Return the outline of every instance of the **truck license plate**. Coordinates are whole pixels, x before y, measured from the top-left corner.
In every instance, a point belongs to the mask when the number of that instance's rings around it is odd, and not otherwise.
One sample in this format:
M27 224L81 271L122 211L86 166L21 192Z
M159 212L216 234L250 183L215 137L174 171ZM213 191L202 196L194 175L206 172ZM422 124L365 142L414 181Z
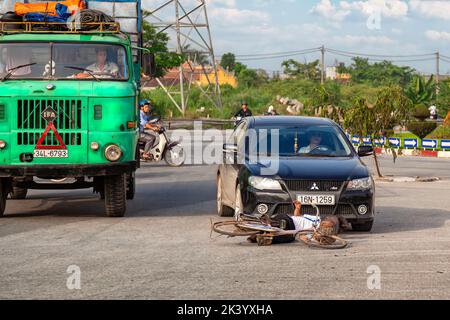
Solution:
M68 158L68 150L34 150L34 157L37 158Z
M312 194L310 195L297 195L297 200L298 200L303 204L307 205L313 203L317 205L327 205L332 206L330 205L335 205L335 196L333 195L316 195Z

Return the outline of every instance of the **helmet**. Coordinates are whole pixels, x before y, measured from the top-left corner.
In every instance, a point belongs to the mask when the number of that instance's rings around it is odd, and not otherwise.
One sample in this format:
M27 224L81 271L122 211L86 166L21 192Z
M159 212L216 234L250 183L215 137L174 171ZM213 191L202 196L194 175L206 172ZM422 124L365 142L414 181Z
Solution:
M143 107L145 105L150 105L150 101L146 99L145 100L141 100L139 104L140 107Z

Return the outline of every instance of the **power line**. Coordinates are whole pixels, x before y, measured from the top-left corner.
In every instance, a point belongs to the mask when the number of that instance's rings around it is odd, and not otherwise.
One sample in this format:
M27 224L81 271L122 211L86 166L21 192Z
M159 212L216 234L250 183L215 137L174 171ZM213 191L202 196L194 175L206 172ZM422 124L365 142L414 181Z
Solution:
M237 58L237 60L242 61L246 61L265 60L272 59L285 58L302 55L313 53L318 51L316 50L312 50L314 51L306 51L299 53L288 54L273 56L254 57L244 58Z
M339 50L338 49L326 48L326 50L330 52L341 53L356 56L374 57L383 58L381 57L392 58L407 58L422 57L435 55L435 53L420 54L412 55L390 55L370 54L360 53L347 51Z
M385 59L371 58L367 57L367 60L371 61L384 62L382 61L397 62L414 62L427 61L431 61L435 59L434 57L418 59ZM335 55L348 57L350 58L354 58L359 56L357 55L353 55L341 53L338 53L333 51L327 50L327 52L328 52Z

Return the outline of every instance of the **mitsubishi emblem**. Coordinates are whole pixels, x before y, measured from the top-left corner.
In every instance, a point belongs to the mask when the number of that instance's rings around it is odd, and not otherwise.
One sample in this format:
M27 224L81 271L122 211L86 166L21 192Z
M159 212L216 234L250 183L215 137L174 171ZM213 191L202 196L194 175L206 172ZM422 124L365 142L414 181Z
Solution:
M319 186L318 188L317 183L314 182L311 188L309 189L312 190L319 190Z

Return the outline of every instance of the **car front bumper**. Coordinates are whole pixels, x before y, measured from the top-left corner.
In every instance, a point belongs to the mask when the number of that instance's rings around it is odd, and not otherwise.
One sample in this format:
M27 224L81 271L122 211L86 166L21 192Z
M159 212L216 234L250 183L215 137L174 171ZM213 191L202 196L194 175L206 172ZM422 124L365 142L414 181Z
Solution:
M363 191L350 191L328 192L323 194L335 194L336 204L331 206L318 205L321 216L334 215L345 217L350 222L354 221L362 222L374 220L374 190L365 190ZM263 191L248 187L244 202L244 212L250 214L261 214L258 211L258 206L265 203L268 207L268 216L275 216L279 214L288 214L292 215L294 211L293 202L297 197L298 194L308 194L308 192L292 191ZM302 205L302 214L316 215L316 211L311 205ZM358 207L362 205L368 206L367 213L363 215L358 213Z

